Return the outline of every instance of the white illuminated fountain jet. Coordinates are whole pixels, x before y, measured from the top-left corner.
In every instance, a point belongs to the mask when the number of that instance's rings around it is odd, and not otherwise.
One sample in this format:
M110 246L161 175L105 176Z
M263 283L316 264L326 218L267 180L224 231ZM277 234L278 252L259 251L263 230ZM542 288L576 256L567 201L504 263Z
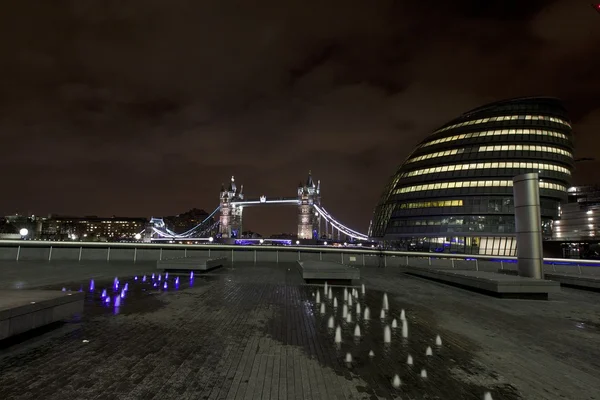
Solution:
M384 329L384 343L391 343L391 330L389 326L390 325L386 325Z
M336 328L334 342L337 344L341 344L342 340L341 329L342 328L338 325Z

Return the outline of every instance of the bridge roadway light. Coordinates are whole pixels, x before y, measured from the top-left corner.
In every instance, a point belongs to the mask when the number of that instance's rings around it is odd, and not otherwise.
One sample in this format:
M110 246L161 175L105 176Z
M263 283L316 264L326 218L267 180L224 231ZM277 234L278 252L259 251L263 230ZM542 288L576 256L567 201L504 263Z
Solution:
M298 239L296 242L296 245L299 245L300 243L300 242Z
M135 233L135 237L134 235L135 240L140 240L142 236L140 235L142 234L138 233L136 235Z
M215 240L214 239L213 237L209 237L208 241L211 243Z
M263 241L265 240L261 239L259 240L260 244L263 244L265 242Z
M325 240L324 245L327 246L327 241L326 242Z
M27 236L29 232L28 229L24 228L21 228L19 232L22 237L23 237Z

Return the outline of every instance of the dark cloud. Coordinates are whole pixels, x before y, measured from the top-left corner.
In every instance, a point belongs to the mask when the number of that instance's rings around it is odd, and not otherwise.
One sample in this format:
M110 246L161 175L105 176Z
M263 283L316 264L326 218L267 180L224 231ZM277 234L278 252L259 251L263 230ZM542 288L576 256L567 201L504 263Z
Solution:
M373 207L387 178L418 142L444 122L484 102L525 95L549 95L563 98L574 120L578 157L590 157L600 143L595 134L600 127L600 55L600 17L585 3L567 0L547 1L388 1L245 1L139 0L121 1L63 0L48 2L25 0L8 4L0 15L0 134L2 138L0 169L5 190L0 198L1 212L155 215L175 213L192 207L215 208L220 184L234 174L249 195L291 196L310 168L323 183L323 201L326 208L350 226L366 231ZM244 227L268 233L294 230L293 210L249 210ZM598 162L579 165L576 182L592 182Z

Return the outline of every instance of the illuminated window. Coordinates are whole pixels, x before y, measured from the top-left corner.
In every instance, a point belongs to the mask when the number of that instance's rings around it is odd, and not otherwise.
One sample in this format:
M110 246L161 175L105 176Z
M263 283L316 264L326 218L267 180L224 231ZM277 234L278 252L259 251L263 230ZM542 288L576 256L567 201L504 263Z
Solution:
M464 126L468 125L472 125L481 124L489 122L502 121L517 120L521 119L530 120L543 120L552 122L571 127L570 123L564 120L558 118L546 116L536 115L514 115L510 116L503 116L480 119L468 121L448 126L440 129L433 133L437 133Z
M549 153L555 153L563 155L568 157L572 157L572 154L568 151L558 148L549 146L529 145L496 145L492 146L483 146L479 147L478 152L499 151L512 151L516 150L523 151L535 151Z
M560 154L571 158L574 156L569 151L555 147L534 145L495 145L493 146L482 146L478 147L456 149L437 152L427 154L408 159L405 164L424 160L452 155L474 152L505 151L534 151ZM471 169L475 169L477 167L470 167Z
M568 140L567 135L556 131L533 129L504 129L502 130L493 130L469 133L456 135L438 139L422 144L420 147L425 147L441 143L447 143L445 142L455 141L472 138L494 136L508 135L523 134L527 134L545 136L550 136Z
M404 203L399 206L402 209L427 208L444 207L448 207L452 206L454 207L459 206L463 206L463 200L441 200L439 201L430 201L424 202Z
M450 189L464 187L512 187L513 183L512 180L488 180L486 181L473 181L449 182L426 184L405 187L397 189L393 192L396 194L400 194L421 191ZM567 192L567 187L562 185L546 182L539 182L540 189L549 189Z

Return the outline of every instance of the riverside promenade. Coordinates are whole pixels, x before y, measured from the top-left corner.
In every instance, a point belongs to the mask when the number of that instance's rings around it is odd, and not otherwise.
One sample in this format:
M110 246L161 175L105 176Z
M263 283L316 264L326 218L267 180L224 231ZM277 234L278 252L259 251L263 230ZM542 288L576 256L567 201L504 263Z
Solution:
M564 288L547 301L498 299L406 275L397 268L362 267L361 281L354 284L359 293L349 308L352 322L342 318L344 287L333 287L332 292L340 304L336 310L321 286L305 285L294 263L238 263L192 278L161 275L159 282L155 263L4 261L0 263L0 289L49 289L87 292L83 315L58 326L0 342L0 399L427 399L483 399L486 391L495 399L595 399L600 382L600 362L597 357L600 346L600 293ZM391 343L384 343L384 327L396 319L399 324L402 309L408 322L408 338L403 338L400 328L392 329ZM328 321L332 315L342 331L342 344L336 345ZM123 298L114 287L114 277L129 288ZM384 292L389 298L389 312L380 320ZM316 301L316 291L325 306L324 315ZM364 321L364 308L370 307L371 320ZM361 331L361 338L353 337L357 322ZM400 378L400 388L393 387L394 375ZM434 344L437 334L442 338L442 346ZM106 288L110 304L100 294ZM90 291L90 279L94 279L95 291ZM360 285L365 284L366 294L360 294ZM356 313L356 303L361 304L361 314ZM413 358L413 365L407 364L408 354ZM345 362L349 353L353 362Z

